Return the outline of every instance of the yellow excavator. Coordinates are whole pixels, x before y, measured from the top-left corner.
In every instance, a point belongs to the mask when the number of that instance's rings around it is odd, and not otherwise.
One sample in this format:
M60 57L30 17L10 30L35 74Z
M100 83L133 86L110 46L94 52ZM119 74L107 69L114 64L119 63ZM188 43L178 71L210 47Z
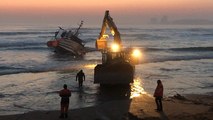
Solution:
M139 53L137 52L139 51L134 51L132 54L132 49L127 51L123 47L119 32L109 13L109 11L107 10L104 17L101 31L99 36L97 40L96 41L96 47L102 54L102 64L98 64L95 68L94 73L94 83L96 84L100 84L101 86L108 85L128 85L133 82L134 74L135 67L134 66L133 59L135 62L136 58L132 59L132 57ZM108 45L108 36L109 35L105 34L107 27L109 28L111 33L114 38L113 42L112 43L110 48Z

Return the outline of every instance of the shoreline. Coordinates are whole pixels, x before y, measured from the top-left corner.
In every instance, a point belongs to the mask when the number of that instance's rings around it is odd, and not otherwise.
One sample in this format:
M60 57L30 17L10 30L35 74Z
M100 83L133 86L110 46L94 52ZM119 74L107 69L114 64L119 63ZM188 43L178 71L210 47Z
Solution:
M164 98L163 103L164 108L163 112L155 112L156 105L155 104L154 98L146 94L142 94L140 97L136 97L131 99L122 99L106 101L94 106L84 108L74 109L69 110L68 116L67 120L71 119L78 120L135 120L169 120L167 119L176 120L202 120L200 119L211 120L213 117L213 95L212 93L208 95L199 95L194 94L182 95L177 94L172 97ZM0 120L48 120L46 119L55 120L59 120L60 110L55 110L53 111L34 111L22 114L10 115L4 115L0 116Z

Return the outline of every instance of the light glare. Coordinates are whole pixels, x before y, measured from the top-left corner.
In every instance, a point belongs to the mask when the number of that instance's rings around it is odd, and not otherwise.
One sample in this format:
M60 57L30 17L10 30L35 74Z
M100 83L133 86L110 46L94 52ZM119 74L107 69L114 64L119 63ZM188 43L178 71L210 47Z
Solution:
M84 66L87 68L92 69L94 69L96 65L96 64L89 64Z
M141 51L137 49L133 50L132 56L137 58L140 57L141 57Z
M119 45L114 43L115 44L112 44L111 48L112 52L118 52L120 49Z
M138 97L142 95L143 94L147 94L142 86L141 79L139 78L135 78L133 83L131 85L131 94L130 98Z

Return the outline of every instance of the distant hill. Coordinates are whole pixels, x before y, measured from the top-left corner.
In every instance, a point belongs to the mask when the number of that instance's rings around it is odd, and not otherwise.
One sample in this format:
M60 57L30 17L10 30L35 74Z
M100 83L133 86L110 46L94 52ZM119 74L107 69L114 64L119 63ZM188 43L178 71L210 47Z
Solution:
M179 19L181 20L176 20L171 22L171 24L177 24L192 25L213 25L213 21L205 19Z

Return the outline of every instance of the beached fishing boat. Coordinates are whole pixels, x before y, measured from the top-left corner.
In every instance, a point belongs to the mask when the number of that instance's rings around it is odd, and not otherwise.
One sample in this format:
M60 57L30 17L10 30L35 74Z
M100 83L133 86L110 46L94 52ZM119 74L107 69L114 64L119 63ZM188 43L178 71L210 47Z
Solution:
M62 28L60 27L59 26L59 30L55 32L55 35L54 40L51 40L47 42L47 46L51 48L54 48L56 53L57 52L63 53L68 52L74 55L80 56L85 54L86 52L84 45L85 45L85 42L78 37L80 28L82 27L83 23L83 21L81 21L81 23L77 29L73 32L71 32L73 31L68 29L66 30Z

